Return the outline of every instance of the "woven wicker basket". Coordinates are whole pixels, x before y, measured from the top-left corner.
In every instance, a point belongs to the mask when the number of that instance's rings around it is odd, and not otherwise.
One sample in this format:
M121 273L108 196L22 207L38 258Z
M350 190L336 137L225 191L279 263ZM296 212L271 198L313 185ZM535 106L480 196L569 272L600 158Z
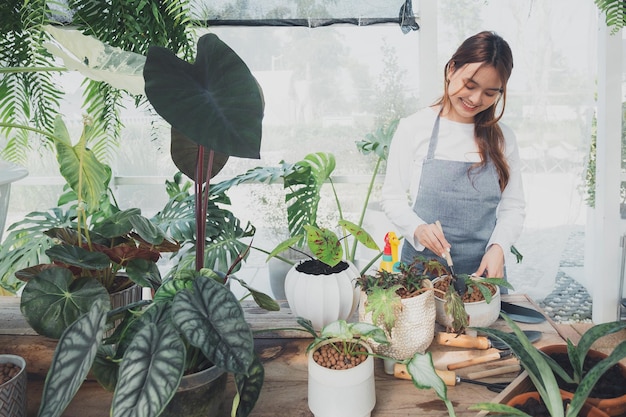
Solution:
M396 323L390 334L385 330L390 345L382 345L370 343L376 353L387 356L396 360L402 360L410 358L416 353L424 353L433 341L435 326L436 311L433 291L426 291L416 296L402 300L402 309L398 308L396 312ZM372 323L372 313L365 313L365 306L367 302L367 295L362 291L359 307L359 321ZM382 323L375 323L383 329ZM430 282L426 281L428 286Z

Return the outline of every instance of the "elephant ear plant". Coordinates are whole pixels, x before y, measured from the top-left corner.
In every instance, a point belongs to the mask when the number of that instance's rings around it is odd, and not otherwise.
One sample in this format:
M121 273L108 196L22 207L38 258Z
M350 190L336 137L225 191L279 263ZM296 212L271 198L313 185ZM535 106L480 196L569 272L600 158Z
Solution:
M102 348L102 324L107 313L106 303L96 304L68 328L59 341L51 369L46 379L40 411L40 416L60 416L96 360L92 369L103 385L114 388L111 415L122 416L141 410L142 417L159 416L174 395L184 374L210 364L234 374L237 389L232 415L247 416L254 407L263 383L263 366L254 352L254 341L240 304L226 284L235 265L245 257L245 252L233 262L229 271L212 271L204 269L206 208L211 178L222 168L230 156L259 158L264 103L260 88L249 69L236 53L212 33L199 38L196 60L193 64L181 60L172 51L156 46L150 48L144 69L145 89L149 101L172 128L171 155L179 169L194 180L196 220L196 268L179 271L156 291L153 302L124 321L115 335L106 341L113 343ZM255 300L266 308L274 310L278 307L269 297L256 294Z

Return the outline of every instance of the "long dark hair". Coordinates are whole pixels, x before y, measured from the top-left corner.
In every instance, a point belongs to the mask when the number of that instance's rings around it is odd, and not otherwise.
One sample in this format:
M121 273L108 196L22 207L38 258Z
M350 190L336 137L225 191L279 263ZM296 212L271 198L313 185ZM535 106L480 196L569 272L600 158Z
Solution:
M474 130L481 159L477 167L484 167L489 159L493 162L497 170L501 191L505 188L509 179L509 167L504 154L505 142L503 133L498 124L504 112L507 93L507 83L513 68L513 59L511 50L507 42L494 32L484 31L466 39L458 48L444 68L444 77L447 77L451 66L456 70L468 64L475 63L480 63L484 66L491 66L495 68L499 75L502 85L502 91L496 102L487 109L477 114L474 118ZM436 104L440 105L442 109L447 108L451 105L448 89L448 84L446 81L443 95ZM496 117L496 109L501 102L500 112Z

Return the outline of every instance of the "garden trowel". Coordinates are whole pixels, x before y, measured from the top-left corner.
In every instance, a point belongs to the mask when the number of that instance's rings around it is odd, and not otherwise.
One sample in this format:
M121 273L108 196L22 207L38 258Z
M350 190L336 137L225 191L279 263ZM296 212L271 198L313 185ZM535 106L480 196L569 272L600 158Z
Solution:
M460 297L464 297L463 296L467 290L467 286L464 280L459 280L454 270L454 265L449 251L445 251L442 255L445 259L448 265L451 274L452 282L454 289L456 290ZM438 219L435 223L438 229L443 233L443 229L441 224Z

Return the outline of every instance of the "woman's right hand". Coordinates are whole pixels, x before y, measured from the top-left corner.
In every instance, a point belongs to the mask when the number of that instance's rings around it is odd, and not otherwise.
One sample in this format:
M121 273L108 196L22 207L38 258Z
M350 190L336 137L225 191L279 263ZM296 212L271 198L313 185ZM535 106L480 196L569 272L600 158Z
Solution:
M418 226L414 233L414 236L417 242L440 256L445 257L445 252L448 252L451 246L446 239L442 231L438 228L436 224L423 224Z

